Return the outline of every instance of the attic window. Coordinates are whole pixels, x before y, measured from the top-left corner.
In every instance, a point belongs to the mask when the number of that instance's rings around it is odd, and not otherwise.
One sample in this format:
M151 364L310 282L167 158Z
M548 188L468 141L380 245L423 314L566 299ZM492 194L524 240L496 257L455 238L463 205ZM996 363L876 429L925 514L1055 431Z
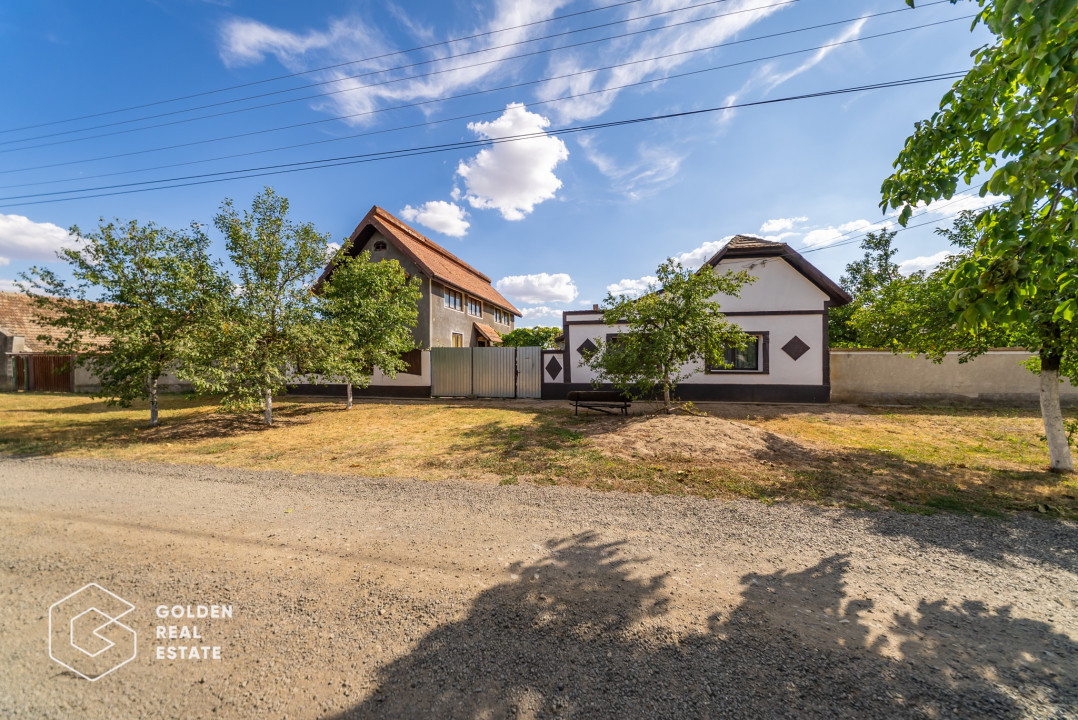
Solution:
M387 242L379 240L374 243L373 250L377 252L378 251L385 251L387 248Z

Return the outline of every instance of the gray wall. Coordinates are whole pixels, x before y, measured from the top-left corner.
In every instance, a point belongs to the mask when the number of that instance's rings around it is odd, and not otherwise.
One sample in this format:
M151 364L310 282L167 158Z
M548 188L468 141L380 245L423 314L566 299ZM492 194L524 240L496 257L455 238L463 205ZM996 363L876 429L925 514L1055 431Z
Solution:
M1038 402L1039 379L1020 364L1031 355L1025 351L1008 349L992 351L964 364L958 363L959 353L950 353L940 365L923 358L895 355L888 351L835 349L830 354L832 402L863 403L913 403L938 402L959 404L972 402L1029 404ZM1060 385L1061 397L1069 404L1078 404L1078 390L1067 381Z
M413 277L418 276L422 281L422 295L419 303L417 324L413 332L413 336L420 348L429 348L431 340L431 324L430 279L417 268L410 259L398 250L393 244L386 241L382 235L376 232L371 237L364 249L368 249L371 253L371 261L391 260L397 260L408 274ZM380 240L387 243L387 250L377 252L373 250L374 244Z
M436 281L432 284L431 300L432 306L431 315L432 319L431 332L431 347L452 347L452 333L458 332L464 335L464 346L468 347L475 346L477 342L477 334L474 329L474 323L479 322L491 326L500 333L506 333L513 329L513 324L495 323L492 306L484 302L482 318L467 314L467 304L461 312L444 306L444 287Z
M11 391L15 389L15 370L14 359L11 353L19 349L15 347L16 343L22 346L22 339L17 337L10 336L0 333L0 391Z

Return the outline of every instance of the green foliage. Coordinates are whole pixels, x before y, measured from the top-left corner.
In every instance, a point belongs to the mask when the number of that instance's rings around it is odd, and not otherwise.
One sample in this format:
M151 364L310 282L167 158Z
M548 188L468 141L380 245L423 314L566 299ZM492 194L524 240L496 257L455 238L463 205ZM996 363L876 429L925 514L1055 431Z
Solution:
M556 327L537 326L529 328L517 328L508 333L502 335L502 347L531 347L536 346L549 349L554 349L558 346L555 340L563 331Z
M709 267L703 272L693 272L671 258L657 268L657 287L650 287L648 293L641 297L608 295L604 303L604 322L608 325L625 327L616 342L607 342L605 338L593 339L598 349L584 358L585 364L596 372L600 380L609 382L631 397L640 398L661 390L668 413L677 383L700 369L700 364L723 366L726 347L744 347L750 338L737 326L727 321L713 297L718 294L737 297L742 287L755 279L744 271L719 274Z
M227 253L235 270L228 287L217 302L218 315L202 325L205 331L194 344L199 372L195 378L198 387L223 394L223 407L234 410L252 409L262 402L267 406L267 422L271 422L271 399L286 387L295 368L318 367L324 353L317 299L310 291L311 283L325 265L328 237L318 233L311 224L298 224L288 219L288 201L268 188L254 198L251 210L239 215L230 199L225 200L214 222L226 238Z
M192 339L204 318L214 313L214 304L227 287L208 255L208 239L197 225L188 232L179 232L153 225L101 221L97 230L86 235L74 226L70 232L82 239L74 246L60 250L58 256L67 262L73 281L69 283L52 271L35 267L22 277L47 323L63 332L54 346L55 351L74 354L101 380L99 395L112 405L129 406L134 399L151 398L151 425L156 424L156 381L169 370L184 374Z
M992 347L1008 346L1015 342L1012 332L1003 327L991 325L966 326L959 323L955 313L949 306L955 292L950 279L956 266L963 262L977 240L976 216L968 211L961 214L952 228L940 228L936 232L950 241L959 250L931 272L920 271L905 277L896 271L885 282L866 288L857 295L849 322L862 347L887 348L897 353L924 354L934 361L940 363L949 351L962 351L960 363Z
M959 182L971 183L984 173L991 173L980 189L982 197L990 192L1006 198L977 216L979 238L949 275L954 291L950 304L966 328L1001 326L1017 334L1025 346L1040 355L1042 372L1053 374L1072 357L1078 344L1074 322L1078 315L1078 69L1078 0L975 0L981 8L974 25L982 24L995 36L993 42L974 52L975 66L944 95L938 112L918 124L895 162L895 172L882 183L882 208L901 208L899 221L905 225L916 205L953 196ZM1064 449L1057 397L1045 411L1053 469L1066 469L1074 464L1057 449Z
M369 252L365 251L355 256L349 256L346 248L339 253L329 280L319 289L323 321L320 342L319 368L328 376L341 378L354 385L365 388L369 383L372 370L377 367L391 378L407 366L401 355L417 347L411 332L418 320L418 305L421 295L421 280L417 277L409 279L406 272L395 259L371 263Z
M872 341L861 339L858 327L853 322L853 317L864 305L865 301L881 288L901 277L897 264L892 261L898 250L893 245L894 231L881 230L867 234L860 244L865 253L863 258L847 265L846 271L839 283L854 299L851 303L830 309L828 318L829 344L833 347L860 347L871 346Z

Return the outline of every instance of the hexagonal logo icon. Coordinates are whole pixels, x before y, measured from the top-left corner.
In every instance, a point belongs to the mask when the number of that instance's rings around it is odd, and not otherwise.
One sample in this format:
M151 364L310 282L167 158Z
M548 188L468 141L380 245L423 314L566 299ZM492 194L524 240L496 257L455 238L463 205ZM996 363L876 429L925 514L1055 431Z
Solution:
M84 679L95 681L134 659L137 652L137 632L119 620L134 610L135 606L95 583L90 583L52 605L49 614L49 655L56 662Z

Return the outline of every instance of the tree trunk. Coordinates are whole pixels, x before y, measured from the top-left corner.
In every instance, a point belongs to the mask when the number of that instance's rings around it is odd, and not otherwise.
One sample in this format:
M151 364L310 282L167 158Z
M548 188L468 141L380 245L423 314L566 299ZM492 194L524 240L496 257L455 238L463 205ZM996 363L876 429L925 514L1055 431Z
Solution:
M1060 403L1059 390L1059 375L1060 357L1042 355L1040 375L1040 403L1050 457L1050 469L1054 472L1065 473L1074 472L1074 466L1068 439L1064 425Z
M149 425L152 428L158 425L159 408L158 407L158 377L153 377L149 383L150 418Z
M669 374L666 374L664 378L663 393L664 391L664 410L666 414L671 414L671 404L670 379Z
M348 382L347 385L347 409L352 409L353 405L353 388L352 383Z
M272 425L272 390L268 388L265 391L265 397L264 404L265 408L264 421L265 425Z

